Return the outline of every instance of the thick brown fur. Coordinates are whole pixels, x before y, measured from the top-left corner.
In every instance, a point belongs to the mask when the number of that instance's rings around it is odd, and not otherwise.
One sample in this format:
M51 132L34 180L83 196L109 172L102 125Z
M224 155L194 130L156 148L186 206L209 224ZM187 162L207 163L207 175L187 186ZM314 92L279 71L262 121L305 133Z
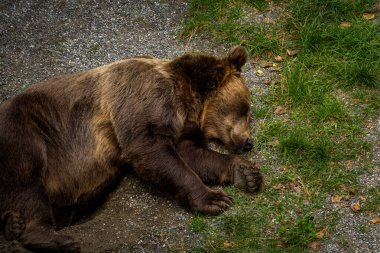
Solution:
M240 76L241 68L247 60L246 50L242 47L234 47L224 58L202 55L185 55L171 61L145 57L127 59L81 73L61 76L35 85L23 93L3 103L0 107L0 214L5 226L5 237L10 240L19 240L25 247L38 252L80 252L80 245L71 238L54 233L55 221L60 218L53 215L54 210L89 203L95 200L119 178L125 165L131 166L142 179L156 184L169 186L181 202L186 204L191 210L211 214L218 214L233 203L226 193L209 188L206 184L224 184L231 183L250 192L255 192L261 187L262 177L255 165L239 156L219 154L206 148L204 143L211 139L219 139L233 153L239 153L252 148L248 124L250 108L250 93Z

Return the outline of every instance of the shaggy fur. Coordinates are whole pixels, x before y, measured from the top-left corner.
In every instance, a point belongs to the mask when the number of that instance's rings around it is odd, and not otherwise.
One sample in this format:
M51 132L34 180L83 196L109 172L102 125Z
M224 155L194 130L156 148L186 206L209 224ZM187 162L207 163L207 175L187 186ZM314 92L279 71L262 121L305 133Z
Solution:
M0 216L5 225L5 235L8 240L18 240L27 248L40 252L80 252L80 245L68 236L59 235L54 232L59 210L96 202L120 177L125 167L132 167L142 180L169 187L179 200L192 210L210 214L218 214L233 203L226 193L209 188L205 184L223 184L232 183L249 192L255 192L260 188L262 177L255 165L236 155L224 155L205 149L206 140L219 139L233 153L239 153L252 148L248 124L250 109L250 94L239 74L248 57L244 47L234 47L224 58L202 55L185 55L170 61L146 57L128 59L76 74L60 76L33 86L23 93L3 103L0 107Z

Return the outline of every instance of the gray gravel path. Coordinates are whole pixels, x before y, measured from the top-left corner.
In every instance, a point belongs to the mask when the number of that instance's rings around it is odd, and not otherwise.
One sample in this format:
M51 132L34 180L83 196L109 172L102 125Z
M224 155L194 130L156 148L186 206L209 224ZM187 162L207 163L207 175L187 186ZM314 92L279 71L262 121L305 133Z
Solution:
M330 199L326 199L326 204L323 209L328 212L337 211L341 218L336 226L335 230L322 245L321 252L348 253L380 253L380 228L379 224L372 224L368 221L372 218L372 214L364 212L360 212L356 213L351 210L351 205L358 201L363 202L359 197L354 197L344 202L333 204ZM373 144L372 152L369 153L371 165L370 165L369 171L360 176L359 181L360 187L358 196L361 195L365 197L368 188L380 188L380 117L371 120L372 128L366 130L366 140ZM380 216L380 206L376 215Z

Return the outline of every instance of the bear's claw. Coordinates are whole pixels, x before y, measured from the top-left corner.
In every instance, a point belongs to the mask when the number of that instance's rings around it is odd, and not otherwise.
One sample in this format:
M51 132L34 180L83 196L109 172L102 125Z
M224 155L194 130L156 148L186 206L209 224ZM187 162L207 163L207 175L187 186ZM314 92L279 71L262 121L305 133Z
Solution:
M196 211L212 215L216 215L221 213L228 208L233 204L232 200L225 192L218 190L212 189L208 189L206 193L190 202L191 208L195 211Z

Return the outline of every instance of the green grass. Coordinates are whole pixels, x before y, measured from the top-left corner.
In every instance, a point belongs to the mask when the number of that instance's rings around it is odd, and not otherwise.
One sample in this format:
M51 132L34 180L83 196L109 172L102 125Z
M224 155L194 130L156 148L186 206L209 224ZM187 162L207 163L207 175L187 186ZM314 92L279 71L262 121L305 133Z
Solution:
M216 41L230 45L240 44L246 46L252 55L267 58L280 54L286 58L282 66L282 83L269 86L269 94L262 96L253 95L252 116L256 120L255 151L267 159L262 168L265 179L265 186L261 194L253 196L238 191L231 187L225 188L235 201L234 207L218 217L194 216L190 228L204 236L204 242L191 252L307 252L310 242L319 240L316 236L321 229L332 230L340 217L335 211L325 211L322 217L319 211L331 194L358 195L358 176L370 167L371 144L365 140L364 128L368 118L377 116L380 109L380 24L362 19L362 13L376 1L328 0L288 0L278 4L286 4L284 16L271 25L245 22L245 17L255 8L264 13L269 7L266 1L217 0L211 1L193 0L190 5L189 16L183 23L184 28L182 35L189 38L195 34L211 36ZM363 212L379 213L379 193L377 188L366 189L367 199L363 206ZM284 106L288 114L280 116L272 114L277 106ZM300 50L297 57L285 57L287 48ZM358 161L353 168L346 168L349 160ZM349 22L352 26L343 28L340 22ZM342 237L342 245L349 243ZM363 224L362 231L367 229Z
M206 33L212 36L215 40L226 42L231 45L242 45L246 46L250 53L264 55L266 54L271 55L280 51L281 41L276 35L277 27L272 27L261 25L254 21L251 17L244 19L244 12L253 13L255 9L264 10L269 6L266 0L247 0L243 1L225 0L194 0L190 2L189 11L189 17L183 21L183 28L181 36L185 38L190 38L195 34L202 34Z

